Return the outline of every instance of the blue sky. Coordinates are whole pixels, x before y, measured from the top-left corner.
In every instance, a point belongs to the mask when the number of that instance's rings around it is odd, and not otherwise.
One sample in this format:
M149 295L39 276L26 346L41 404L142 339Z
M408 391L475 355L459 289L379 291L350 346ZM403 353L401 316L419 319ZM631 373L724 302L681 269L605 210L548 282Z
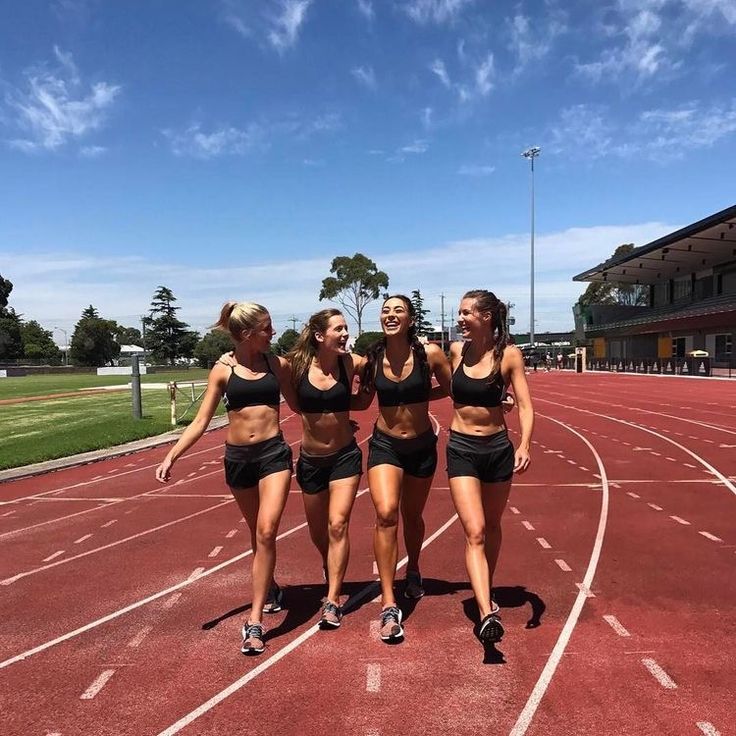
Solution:
M222 301L233 298L262 302L271 309L279 329L323 306L316 297L332 257L362 251L390 274L392 292L421 288L437 322L441 292L453 308L465 289L486 287L514 303L518 328L527 328L529 315L529 165L519 154L528 145L542 146L536 169L537 331L571 328L571 304L583 288L569 278L606 258L622 241L640 244L734 203L732 165L736 148L736 0L613 0L609 2L489 2L485 0L247 0L108 2L101 0L3 1L0 34L0 273L15 284L10 303L30 318L69 329L89 302L105 316L133 326L159 283L169 286L179 298L182 317L200 331L215 319ZM375 327L377 309L368 311L367 328Z

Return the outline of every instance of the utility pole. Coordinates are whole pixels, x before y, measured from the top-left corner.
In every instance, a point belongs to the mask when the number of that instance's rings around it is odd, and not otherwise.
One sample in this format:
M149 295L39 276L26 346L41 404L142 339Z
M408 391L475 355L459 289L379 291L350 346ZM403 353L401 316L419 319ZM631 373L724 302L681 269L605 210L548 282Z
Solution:
M287 319L287 321L292 323L292 328L295 332L296 330L296 323L298 322L298 318L294 316L290 317L292 318Z
M534 159L539 156L541 151L540 147L534 146L522 152L522 156L530 160L531 166L531 257L530 280L530 343L533 348L535 341L534 330L535 326L534 311L534 279L535 275L534 256L535 214L534 170Z
M444 304L445 302L445 297L443 293L440 295L441 299L441 344L442 350L444 353L446 349L445 332L445 308Z

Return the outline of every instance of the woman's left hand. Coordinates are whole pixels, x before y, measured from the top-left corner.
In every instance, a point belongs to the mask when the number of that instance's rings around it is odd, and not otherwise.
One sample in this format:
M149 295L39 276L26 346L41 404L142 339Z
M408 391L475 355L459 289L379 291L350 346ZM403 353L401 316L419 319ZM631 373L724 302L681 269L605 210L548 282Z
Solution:
M530 464L530 457L529 450L520 447L516 450L515 454L514 473L525 473Z
M501 404L504 414L508 413L513 410L516 404L515 398L512 393L508 393L504 398Z

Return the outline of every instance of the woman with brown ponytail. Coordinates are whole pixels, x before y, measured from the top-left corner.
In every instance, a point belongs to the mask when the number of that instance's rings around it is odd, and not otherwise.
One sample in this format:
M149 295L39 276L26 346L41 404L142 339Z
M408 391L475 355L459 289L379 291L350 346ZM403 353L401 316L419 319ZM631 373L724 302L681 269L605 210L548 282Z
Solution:
M252 564L252 602L250 615L242 629L243 641L241 651L245 654L260 654L265 648L262 616L272 579L276 558L276 539L280 521L288 496L292 471L292 453L279 430L280 393L292 403L286 361L268 354L274 332L268 311L261 305L244 302L227 302L215 327L229 333L235 344L233 365L227 366L217 363L210 372L207 389L197 415L156 470L156 479L167 483L176 460L196 443L205 431L221 399L227 408L229 423L227 432L224 463L226 480L250 530L253 553Z
M363 409L370 405L374 394L378 393L379 415L369 445L368 478L371 495L376 509L374 548L381 585L382 606L380 635L382 640L391 642L403 639L402 612L395 601L394 584L398 555L397 536L399 509L402 515L404 536L408 559L404 596L408 598L421 598L424 594L419 566L419 557L425 529L422 515L437 464L437 436L433 430L428 408L429 399L449 393L450 367L439 346L419 343L416 332L414 305L405 295L394 295L383 301L380 318L384 336L367 351L361 371L361 393L352 407ZM437 379L439 386L431 389L431 375Z
M464 295L459 308L458 324L465 342L453 343L450 350L454 412L447 449L447 468L451 494L466 536L465 560L468 573L480 614L476 635L484 645L499 642L504 633L497 604L491 598L492 582L501 544L501 517L506 505L514 472L524 473L530 464L530 448L534 417L521 352L509 343L505 304L487 290L472 290ZM512 385L519 410L521 437L516 451L509 440L502 410L502 399L508 383Z

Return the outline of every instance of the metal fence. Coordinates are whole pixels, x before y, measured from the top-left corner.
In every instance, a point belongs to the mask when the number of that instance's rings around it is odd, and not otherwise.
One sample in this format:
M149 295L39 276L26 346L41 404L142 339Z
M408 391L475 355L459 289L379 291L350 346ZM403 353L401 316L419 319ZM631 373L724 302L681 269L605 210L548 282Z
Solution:
M595 358L587 360L587 369L591 371L601 371L625 373L653 374L691 376L706 376L736 378L736 363L732 361L715 361L709 357L674 357L670 358L639 358L635 359L609 358ZM574 368L574 364L571 359L566 367Z

